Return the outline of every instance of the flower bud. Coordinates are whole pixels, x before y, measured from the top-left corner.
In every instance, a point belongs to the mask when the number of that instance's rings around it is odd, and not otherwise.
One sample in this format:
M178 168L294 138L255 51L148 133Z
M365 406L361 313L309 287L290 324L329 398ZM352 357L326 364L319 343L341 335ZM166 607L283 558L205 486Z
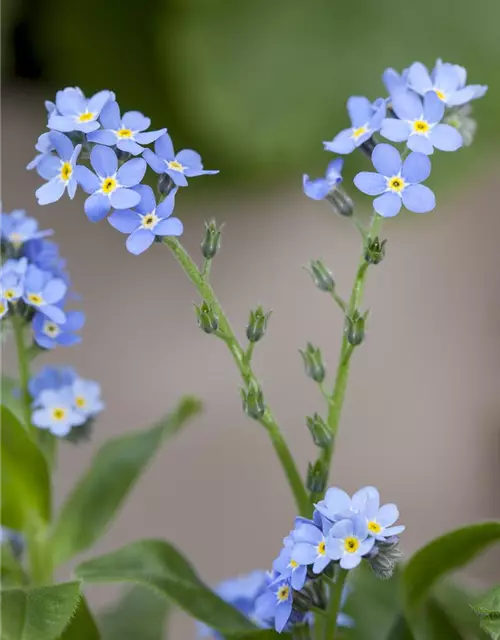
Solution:
M258 420L264 415L265 409L265 405L262 391L256 382L252 380L246 389L242 388L241 390L241 394L244 412L251 418Z
M469 103L455 109L450 110L443 120L443 122L456 128L462 136L464 146L469 146L472 144L477 128L477 123L475 119L471 117L472 111L472 107Z
M83 425L72 428L69 433L62 438L66 441L76 445L82 443L84 444L89 442L91 437L93 433L94 419L90 417Z
M365 324L366 314L361 315L356 309L351 317L347 316L345 322L345 329L344 329L347 340L352 346L359 346L364 341L365 333Z
M176 187L172 179L168 174L164 173L159 176L157 186L158 192L163 195L166 196Z
M373 571L378 578L383 579L387 579L391 578L394 572L396 565L400 562L403 555L399 545L399 539L395 537L387 539L385 542L378 541L367 559Z
M322 494L325 490L327 482L326 473L321 460L317 460L314 464L309 463L308 466L307 477L306 481L307 489L312 493Z
M367 140L360 145L360 149L367 157L371 159L374 148L375 150L376 142L373 136Z
M316 412L313 417L306 417L306 423L308 427L315 445L321 448L327 448L331 445L332 441L331 433L326 423Z
M209 334L213 333L218 330L219 324L218 317L215 313L210 305L204 300L201 306L195 305L195 309L197 318L198 325L205 333Z
M369 264L377 265L381 262L385 256L385 249L386 239L380 241L378 237L369 240L365 250L365 261Z
M202 253L205 259L209 260L213 259L220 249L221 227L217 227L215 220L209 222L205 222L205 234L201 246Z
M249 341L254 343L259 341L264 335L267 329L267 324L272 311L265 313L261 305L259 305L255 311L251 311L250 316L249 323L246 330L246 334Z
M354 203L350 197L342 188L337 185L336 188L330 191L324 199L328 200L336 212L340 215L346 217L352 216L354 209Z
M319 260L310 260L310 274L316 287L322 291L329 292L333 292L335 284L331 271Z
M323 382L326 373L320 350L313 347L312 343L308 343L305 351L300 350L304 363L306 375L319 383Z

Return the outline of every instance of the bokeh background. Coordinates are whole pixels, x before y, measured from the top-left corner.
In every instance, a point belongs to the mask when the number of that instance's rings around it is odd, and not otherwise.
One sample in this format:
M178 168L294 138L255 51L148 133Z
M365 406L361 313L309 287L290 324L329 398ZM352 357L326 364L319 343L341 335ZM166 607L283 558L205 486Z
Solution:
M44 356L46 362L72 363L84 376L100 380L107 407L89 445L62 446L56 490L60 501L86 467L93 452L106 438L152 423L188 391L204 399L205 414L162 450L95 552L109 551L140 537L161 537L173 541L188 555L208 583L270 563L292 523L295 509L265 433L241 412L236 373L222 343L199 332L191 306L197 296L166 249L158 245L139 258L126 253L123 237L104 222L92 226L84 216L82 195L39 210L33 195L40 178L24 171L45 124L44 99L52 99L58 87L79 85L88 95L102 88L114 89L122 109L138 109L152 117L154 128L167 126L178 148L192 147L202 152L207 168L220 168L220 176L195 179L177 200L177 213L185 223L185 245L196 255L206 219L213 216L225 225L222 251L213 268L213 284L241 337L251 308L260 303L273 310L268 335L256 351L255 367L302 470L315 453L303 417L324 407L315 386L305 378L298 349L310 340L321 346L333 374L343 321L329 299L316 291L301 267L311 258L323 258L335 272L339 291L347 295L354 273L360 243L352 227L322 204L311 203L301 193L301 173L320 174L330 158L320 144L346 126L345 101L350 94L382 95L380 75L387 65L401 70L416 58L431 66L437 57L467 66L471 82L491 85L487 96L473 107L480 126L473 146L454 154L435 154L430 184L438 194L438 208L424 217L406 213L386 224L387 259L370 273L366 301L371 310L367 341L355 356L331 481L351 491L365 484L377 484L385 500L397 502L408 528L402 541L408 554L437 534L465 523L500 516L500 292L499 125L500 3L496 0L356 1L255 0L251 3L222 0L147 1L108 0L62 3L58 0L2 0L2 195L4 211L23 207L55 231L88 317L82 346ZM500 579L500 555L492 552L470 567L464 579L479 586ZM193 637L192 623L179 616L174 620L174 637ZM114 589L100 588L90 592L90 600L98 607L114 598ZM354 153L347 161L346 183L367 161ZM7 347L3 364L11 371L16 364ZM360 196L361 216L370 201Z

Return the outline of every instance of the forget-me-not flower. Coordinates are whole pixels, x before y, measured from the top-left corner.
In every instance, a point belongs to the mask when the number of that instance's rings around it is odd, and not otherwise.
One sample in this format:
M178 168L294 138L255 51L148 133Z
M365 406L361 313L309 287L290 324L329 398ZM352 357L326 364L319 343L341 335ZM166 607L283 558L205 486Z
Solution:
M74 406L71 388L66 387L56 390L44 390L37 396L34 410L32 414L32 422L37 428L49 430L53 435L60 436L65 436L71 431L72 427L82 425L86 420L85 415L78 411Z
M7 313L9 308L8 305L8 301L3 295L0 288L0 319L2 319Z
M256 606L256 614L259 619L266 620L274 620L275 629L279 632L283 631L292 613L293 593L290 579L283 579L278 581L273 582L266 592L257 599Z
M292 551L295 545L294 534L293 530L290 535L284 538L283 543L283 547L278 556L273 563L273 570L278 573L281 579L290 578L291 582L292 588L299 591L304 586L307 576L307 563L300 564L296 560L292 559Z
M149 148L144 151L144 157L152 169L159 174L168 174L177 187L186 187L188 184L187 178L208 174L217 174L219 170L204 170L201 157L197 152L189 149L182 150L176 154L175 153L172 141L167 132L155 141L155 154Z
M443 151L454 151L461 147L463 143L462 136L456 128L448 124L440 123L444 115L445 105L434 92L426 92L423 102L415 93L408 92L400 92L393 96L392 107L399 119L393 118L384 119L380 132L382 136L394 142L407 142L407 146L412 150L430 155L434 152L434 147Z
M101 399L101 387L97 382L90 380L86 380L78 377L73 382L71 388L73 396L73 400L77 411L83 415L87 419L95 416L104 409L104 404Z
M378 196L373 203L374 210L384 217L392 217L398 214L403 203L408 210L418 213L424 213L433 209L435 205L435 197L433 192L427 187L421 184L429 175L431 170L431 163L427 155L415 152L410 153L403 163L398 150L387 144L378 144L372 154L372 162L377 172L359 172L354 179L354 183L359 190L369 195Z
M361 516L354 516L350 519L344 519L334 524L330 530L326 544L326 549L329 559L336 561L340 561L340 566L344 569L352 569L359 565L363 556L367 555L372 549L375 543L375 538L368 536L368 531L365 519Z
M408 84L408 69L405 69L400 75L394 68L388 68L383 72L382 79L384 84L388 92L391 97L400 91L404 91L409 89Z
M57 346L70 346L81 342L81 337L74 333L80 330L83 326L85 322L85 314L80 311L70 311L66 313L66 319L64 323L58 323L48 318L43 313L37 312L33 319L32 324L35 342L41 347L47 349L51 349Z
M90 133L86 136L89 141L109 146L115 146L122 151L130 153L134 155L138 155L144 151L143 145L150 144L156 140L167 131L166 128L159 130L146 132L145 130L149 128L151 120L138 111L131 111L127 112L121 117L118 103L115 101L110 101L105 106L101 112L99 119L103 128Z
M398 535L405 530L405 526L401 525L396 526L392 526L399 519L399 510L395 504L387 504L380 507L380 497L378 491L373 487L361 515L365 517L367 527L368 535L374 537L376 540L383 541L387 538Z
M430 74L425 66L419 62L412 63L408 71L408 86L414 91L422 96L430 92L435 93L441 101L449 107L463 105L473 100L484 96L489 87L482 85L466 85L467 79L467 73L464 67L449 63L444 63L438 59L435 66Z
M44 271L32 264L27 269L24 281L24 291L23 298L26 303L47 317L57 323L64 323L66 318L64 311L57 305L64 297L67 291L67 285L62 279L54 277L50 272Z
M83 165L79 165L76 170L76 176L79 183L86 193L92 194L85 201L85 211L89 219L93 222L101 221L108 214L112 207L116 209L127 209L140 203L140 195L130 188L137 185L143 179L146 169L146 162L141 158L135 158L125 162L118 170L118 159L114 149L101 145L97 145L91 150L90 161L95 173Z
M176 189L172 190L165 199L157 205L153 190L148 185L139 185L133 189L142 197L139 203L132 211L128 209L112 212L107 221L120 232L130 234L126 242L126 246L129 252L137 255L149 248L154 241L156 236L180 236L183 231L183 224L177 217L170 217L174 209Z
M5 262L0 269L0 293L1 297L11 303L15 303L23 296L25 289L25 279L28 266L28 260L24 257L19 259L10 259Z
M103 108L108 101L114 99L114 95L111 91L104 90L97 93L88 100L79 88L75 87L69 87L56 93L56 108L49 113L48 128L66 133L76 131L87 133L94 131L100 127L98 120L100 114Z
M38 174L49 182L38 188L35 194L39 205L44 205L52 203L60 199L66 190L70 198L73 199L77 188L77 182L75 172L77 160L82 147L79 143L74 147L70 139L64 134L57 131L54 131L49 134L58 156L50 154L41 159L37 167Z
M25 210L13 210L10 214L2 213L0 219L0 228L1 238L11 244L16 248L20 247L25 243L31 240L45 237L53 234L53 230L38 230L38 222L35 218L27 217Z
M66 261L59 255L59 248L57 243L43 239L35 239L26 242L23 246L23 252L28 261L43 270L51 272L54 276L63 279L69 285L69 277L65 269L66 265Z
M326 538L324 532L319 528L313 524L301 524L294 532L294 544L291 558L300 565L312 565L312 569L314 573L318 574L322 572L331 561L326 552Z
M41 368L39 372L30 378L28 385L30 395L34 400L36 406L38 396L45 390L58 390L64 387L70 388L73 383L78 377L77 373L74 368L67 366L47 366Z
M39 136L38 140L34 148L39 152L32 161L30 161L26 167L27 170L31 170L38 167L41 161L51 153L55 148L50 138L51 132L45 132Z
M326 172L325 177L311 180L307 174L303 174L303 189L305 194L310 198L316 200L321 200L323 199L342 182L342 170L344 162L344 158L336 158L329 163Z
M362 513L372 492L377 490L373 487L365 487L359 490L351 497L343 490L337 487L333 487L328 489L323 500L319 501L315 506L318 513L332 523Z
M324 142L324 148L329 151L342 154L348 154L368 140L373 134L379 130L386 111L385 100L379 99L372 103L366 97L356 96L351 96L347 102L347 108L351 122L351 127L342 131L330 142Z

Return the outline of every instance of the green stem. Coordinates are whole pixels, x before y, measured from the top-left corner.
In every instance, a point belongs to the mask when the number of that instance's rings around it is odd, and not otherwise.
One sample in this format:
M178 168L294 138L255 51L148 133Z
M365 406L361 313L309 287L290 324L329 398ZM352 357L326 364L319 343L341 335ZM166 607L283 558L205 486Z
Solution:
M250 342L247 349L245 353L245 361L248 367L250 364L252 359L255 346L255 342Z
M349 571L339 568L336 581L333 586L330 587L330 596L324 628L324 640L335 640L337 625L337 620L341 605L342 594L348 573Z
M14 334L16 346L19 374L19 381L21 389L21 395L25 428L32 433L31 420L31 400L28 387L30 376L30 360L27 348L24 342L24 321L22 317L14 312L11 318Z
M244 382L247 386L251 382L259 384L244 351L237 339L227 317L221 307L212 288L184 248L176 238L165 237L163 241L170 249L184 271L196 288L201 298L211 306L219 319L219 328ZM277 455L280 461L295 499L300 514L307 517L311 515L311 507L306 489L289 448L270 409L267 405L265 411L259 422L268 432Z

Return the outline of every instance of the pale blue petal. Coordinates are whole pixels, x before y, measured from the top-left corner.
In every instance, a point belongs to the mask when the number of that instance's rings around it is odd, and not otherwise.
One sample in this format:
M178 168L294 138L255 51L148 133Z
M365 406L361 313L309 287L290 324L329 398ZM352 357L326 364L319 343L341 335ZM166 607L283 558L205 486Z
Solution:
M392 68L388 68L383 72L382 79L384 84L389 94L392 95L397 91L406 89L406 82L402 76Z
M445 96L449 93L451 94L460 88L460 75L454 67L454 65L445 63L439 66L436 71L434 86L445 94Z
M175 170L169 169L167 169L166 173L171 177L176 186L185 187L188 185L187 179L183 173Z
M64 331L79 331L84 326L86 317L84 313L80 311L71 311L67 313L66 322L63 326Z
M326 177L328 181L333 182L341 182L342 180L341 175L344 164L344 158L336 158L331 161L328 165L326 173Z
M286 625L291 614L292 608L292 604L291 600L291 601L280 604L276 607L275 620L275 628L278 633L281 633Z
M84 111L85 111L86 102L82 92L73 87L69 87L56 93L56 107L60 114L65 115L72 115L74 116Z
M324 199L329 192L331 188L330 183L325 178L321 178L310 180L308 175L304 174L303 179L303 189L305 194L310 198L316 200L320 200Z
M401 199L396 193L388 192L380 196L373 201L373 206L375 210L383 217L392 217L396 216L399 212L401 208ZM408 189L404 190L407 191Z
M161 174L166 172L167 166L165 162L161 157L154 153L149 149L145 149L143 157L149 165L156 173Z
M168 133L166 133L156 140L155 145L155 153L165 160L170 161L174 160L175 154L172 141Z
M437 124L432 130L429 135L429 138L434 147L442 151L455 151L463 145L463 140L459 131L453 126L446 124Z
M340 564L341 568L348 570L354 569L356 567L361 563L361 556L355 553L346 553L340 560Z
M397 525L399 526L389 527L383 531L384 537L389 537L393 536L398 535L404 531L406 527L403 525Z
M46 408L42 408L34 411L31 417L32 422L36 427L44 429L48 429L52 421L52 418L50 410Z
M384 99L379 98L374 104L373 108L375 109L374 113L369 121L368 125L371 133L378 131L380 129L382 122L385 117L386 113L386 103Z
M50 115L48 123L48 128L62 132L70 132L75 130L75 122L72 116L62 116L54 113Z
M383 120L380 134L385 138L395 142L402 142L407 140L411 130L411 125L405 121L393 118L387 118Z
M407 77L408 85L415 91L421 95L425 95L426 92L432 89L432 81L426 67L421 62L415 62L409 68Z
M432 142L426 136L418 134L413 134L409 136L407 143L408 148L413 151L429 155L433 154L434 150Z
M182 149L176 156L176 160L182 165L186 168L189 168L197 170L203 170L202 161L200 154L193 150L189 149Z
M378 195L384 193L387 189L387 181L385 177L378 173L370 172L359 172L354 179L354 183L357 188L364 193L370 195Z
M331 142L324 142L324 149L336 153L347 154L352 152L356 147L354 140L352 136L352 129L350 128L342 131L338 134L335 137Z
M292 559L300 565L308 565L313 563L317 557L317 552L315 548L312 544L305 542L299 542L295 544L292 550Z
M146 117L138 111L129 111L124 114L122 122L122 126L133 131L143 131L149 127L151 123L150 118Z
M378 490L375 496L371 491L374 487L364 487L356 492L352 497L351 504L351 510L356 513L362 513L366 514L366 508L370 497L378 501Z
M141 133L137 133L134 138L141 144L149 144L157 140L158 138L166 133L167 129L163 127L163 129L152 131Z
M135 255L137 255L143 252L149 248L154 241L155 237L153 232L149 230L140 228L135 231L128 237L126 242L126 246L129 252Z
M103 90L95 94L88 102L88 111L95 114L99 115L101 111L105 105L108 101L112 100L113 96L112 92L107 90Z
M402 195L403 204L407 209L416 213L425 213L431 211L435 206L435 197L433 192L427 187L420 184L408 186L403 192Z
M401 157L398 150L394 147L387 144L383 143L377 145L373 151L371 158L373 165L377 172L387 177L390 177L398 174L401 168Z
M431 162L427 155L417 152L413 152L408 155L403 164L402 171L401 173L406 182L411 183L418 183L427 179L431 171Z
M118 188L110 194L110 198L109 199L112 206L116 209L127 209L135 207L140 202L140 198L139 194L135 191L131 189L123 188Z
M75 176L78 183L86 193L91 194L95 193L100 187L100 183L98 179L94 173L87 167L83 165L77 165L75 168Z
M114 228L123 233L129 234L136 230L140 225L140 219L138 214L128 209L120 210L115 211L108 217L108 221Z
M95 119L87 122L80 122L74 124L74 129L83 133L87 134L96 130L100 128L99 122Z
M160 236L178 236L182 235L183 231L183 225L181 221L177 218L173 217L162 220L155 226L154 231L155 235Z
M39 308L40 312L58 324L64 324L66 316L64 312L58 307L54 305L45 305L40 307Z
M132 187L138 184L143 178L145 174L147 166L143 158L134 158L124 163L120 168L117 175L119 183L123 186L128 187Z
M37 171L40 176L46 180L50 180L55 177L59 175L61 168L61 162L59 158L53 155L45 155L38 165Z
M397 507L395 504L389 503L390 504L383 505L380 509L377 516L377 521L381 526L386 527L392 526L396 522L399 517L399 512Z
M156 208L156 203L155 196L153 190L150 186L146 185L137 185L133 190L137 192L140 196L140 201L135 208L137 212L144 215L144 214L153 212ZM158 217L167 217L162 215L161 215L157 212Z
M61 333L56 339L56 343L61 346L72 346L83 341L82 340L81 336L69 333ZM64 328L66 329L66 322Z
M307 576L307 568L304 564L304 566L300 566L295 569L291 572L291 584L293 589L297 590L301 590L305 583Z
M350 496L344 491L337 487L333 487L328 489L325 495L324 503L328 512L323 512L326 517L337 515L350 509L351 501Z
M392 107L399 119L406 120L413 120L421 118L423 114L423 105L421 99L414 93L410 91L400 92L393 96L392 103Z
M453 93L449 95L445 96L445 101L448 106L458 106L466 104L476 97L474 89L472 85L467 87L460 89Z
M67 189L68 195L70 199L73 199L76 193L77 187L77 179L72 176L68 182L67 183Z
M116 101L110 99L101 110L99 118L102 125L104 129L117 130L120 128L121 120L120 115L120 111L119 106ZM100 142L97 139L96 142Z
M49 304L54 304L62 300L67 291L67 284L63 280L58 278L53 278L55 279L50 280L44 288L43 293L44 300Z
M336 523L335 523L330 531L330 537L344 539L347 537L352 536L354 530L354 526L352 520L348 519L344 519Z
M173 189L169 194L166 199L161 202L156 209L156 214L161 218L168 218L172 213L174 209L175 203L175 196L177 192L177 189ZM153 200L154 202L154 195ZM152 209L149 210L152 211Z
M368 98L361 96L351 96L347 101L347 108L352 125L353 128L358 128L368 123L372 115L372 105Z
M62 133L56 131L50 132L50 140L58 154L64 162L68 162L71 158L73 151L73 145L71 141L67 136Z
M319 574L323 572L323 571L330 562L330 558L326 555L318 557L317 557L313 565L313 571L315 574Z
M65 190L65 183L58 177L56 177L51 180L37 189L35 193L38 204L43 206L55 202L61 198Z
M87 216L91 222L97 222L106 217L110 210L111 206L109 198L102 194L96 193L87 198L84 205L84 209Z
M117 147L122 151L130 153L136 156L141 154L144 149L142 146L135 141L130 139L120 139L117 143Z
M356 536L359 540L363 540L367 538L368 532L366 518L362 516L356 516L352 519L354 536Z
M90 159L91 164L98 176L102 178L112 176L117 172L118 162L116 154L113 150L105 146L99 145L95 145L91 152Z
M333 560L339 560L342 556L344 551L343 546L344 544L342 539L330 537L327 542L326 550L329 558Z
M362 556L366 555L371 552L375 543L375 538L371 537L361 542L361 543L358 549L358 553L361 557Z
M112 131L103 129L100 129L95 131L88 134L87 137L88 141L109 146L114 146L117 142L117 138L116 134Z
M424 117L429 123L433 124L439 122L443 117L445 109L445 105L438 97L435 92L428 92L424 98Z

